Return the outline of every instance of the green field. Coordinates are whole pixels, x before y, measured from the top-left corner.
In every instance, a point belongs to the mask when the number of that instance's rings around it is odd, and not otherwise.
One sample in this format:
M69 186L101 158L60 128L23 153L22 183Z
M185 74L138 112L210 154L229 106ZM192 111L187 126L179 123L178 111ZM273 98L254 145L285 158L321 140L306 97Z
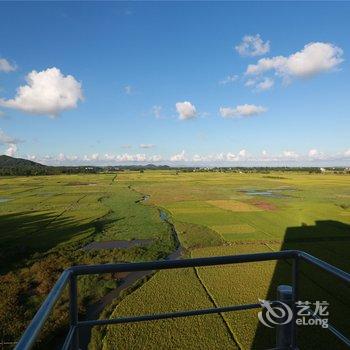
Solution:
M15 341L26 326L62 271L72 265L126 261L137 261L161 259L172 251L174 243L170 235L168 225L160 220L157 208L136 203L143 197L125 184L116 182L115 174L98 175L76 175L0 178L0 198L8 200L0 202L0 320L2 339L9 341ZM98 300L118 283L118 278L107 276L82 277L79 282L80 294L80 309L83 314L86 304ZM128 249L81 250L81 248L94 241L98 241L144 239L152 239L152 244L146 247L135 247ZM55 314L43 335L45 341L61 331L66 326L68 318L65 295L55 310Z
M193 257L248 253L286 249L302 249L349 271L350 199L349 177L336 175L312 175L304 173L285 173L267 177L261 174L203 173L148 172L143 174L124 174L119 177L119 181L131 184L136 190L149 195L152 204L163 208L169 212L176 227L183 246L188 249L188 255ZM191 286L200 282L217 306L256 302L260 298L274 299L277 284L290 283L290 265L270 262L228 267L199 268L193 276ZM332 278L307 266L303 266L301 295L307 300L326 300L330 302L330 321L344 331L349 330L349 289ZM223 314L222 327L231 338L231 346L243 349L265 349L274 346L275 331L260 327L256 318L257 311L240 312ZM147 304L157 292L159 284L169 284L169 276L164 272L155 276L158 280L148 282L140 291L131 295L116 307L112 316L133 314L134 310L140 310L139 304ZM120 339L129 339L138 334L157 332L153 323L143 324L130 327L108 327L103 344L103 349L113 349ZM307 349L313 346L319 349L343 348L332 336L314 327L304 328L300 331L300 347ZM159 335L166 348L181 348L172 344L173 337L181 333L182 348L202 348L196 344L197 335L187 330L198 327L179 322L173 333L163 332ZM217 344L216 330L218 320L208 319L213 331L202 335L208 348L214 348ZM179 288L186 290L189 282L182 283L174 280L172 284L173 294L167 296L168 309L172 310L177 300L176 294ZM142 340L143 348L156 348L156 343L152 335ZM124 349L134 349L136 344L126 342L120 347ZM199 296L194 295L193 300L199 300ZM321 338L327 340L322 346ZM220 348L227 348L224 342Z
M69 175L0 178L0 203L0 326L6 340L16 340L62 270L73 264L82 264L163 259L175 249L169 224L159 218L159 209L164 210L175 227L186 256L193 257L249 253L285 249L302 249L343 269L350 271L350 184L348 175L281 172L268 174L179 172L169 171L124 171L117 174ZM133 292L118 300L108 316L130 315L256 302L260 299L274 299L277 284L290 283L290 266L286 263L265 262L232 266L190 269L158 272ZM90 349L227 349L261 349L274 347L275 332L259 325L256 317L257 311L243 311L234 313L141 323L130 325L104 327L95 330ZM350 289L316 269L302 265L301 290L302 300L326 300L330 302L330 322L345 332L349 329ZM116 276L96 276L81 279L79 285L81 298L80 309L83 316L86 305L100 298L119 283ZM299 327L300 348L337 349L343 349L328 332L316 327ZM97 241L129 240L134 239L152 239L150 246L123 249L81 250L86 244ZM67 319L65 294L43 336L43 341L47 342L65 327ZM145 195L150 196L146 202L138 202Z

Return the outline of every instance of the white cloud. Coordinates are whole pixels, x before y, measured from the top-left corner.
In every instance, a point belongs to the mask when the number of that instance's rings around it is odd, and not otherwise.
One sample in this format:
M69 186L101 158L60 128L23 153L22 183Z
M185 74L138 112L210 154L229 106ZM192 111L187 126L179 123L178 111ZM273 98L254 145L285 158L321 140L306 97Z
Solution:
M146 149L154 148L156 146L153 144L140 144L140 146L138 147Z
M62 153L60 153L57 158L57 160L61 161L65 161L66 159L65 155Z
M128 144L125 144L121 146L121 148L128 149L132 148L132 145Z
M115 160L115 155L110 154L106 153L104 156L104 159L108 161L112 161Z
M270 70L274 71L277 75L283 77L286 83L293 77L300 78L307 78L323 72L327 72L336 68L343 60L343 50L340 48L330 43L315 42L305 45L303 49L287 57L283 56L277 56L270 58L263 58L258 61L257 64L252 64L247 67L246 74L249 75L258 75Z
M223 80L219 81L220 86L221 85L225 85L236 81L239 77L238 75L230 75L226 76Z
M134 158L135 161L139 162L143 162L147 160L147 156L144 154L136 154Z
M319 151L316 149L310 149L308 153L308 157L313 160L321 160L325 158L325 154L324 153Z
M270 42L268 41L264 42L261 38L259 34L255 35L247 35L243 37L242 41L239 45L235 46L236 51L242 56L257 56L265 54L269 52L270 48Z
M6 151L6 155L13 157L16 155L17 151L17 145L15 144L11 144L13 143L9 144L7 149Z
M234 108L228 107L220 107L220 113L222 117L227 118L232 118L247 117L251 116L258 115L267 111L265 107L248 104L243 104L245 105L239 105Z
M16 155L18 148L17 144L21 141L8 135L1 129L0 130L0 145L5 145L7 148L5 152L5 154L12 157Z
M57 156L53 157L48 155L43 158L46 160L57 161L60 163L68 161L69 162L73 162L79 160L79 157L75 155L66 155L63 153L59 153Z
M259 92L264 91L266 91L270 89L274 86L274 81L273 79L269 77L265 77L258 76L256 77L247 79L244 85L247 87L253 88L253 91Z
M195 154L192 159L194 162L199 162L207 160L204 158L206 157L203 157L197 154Z
M155 155L148 157L144 154L133 154L123 153L125 154L118 155L106 154L102 157L99 157L98 160L103 162L105 161L126 162L135 162L156 161L160 161L161 157L157 155ZM93 158L91 155L91 159Z
M179 119L182 120L187 120L195 117L196 115L196 110L195 106L191 103L187 101L183 101L185 102L177 102L175 106L176 106L176 109L179 115Z
M309 149L308 156L311 157L316 157L320 154L319 153L317 149L311 149L310 151Z
M132 87L129 85L128 85L124 87L124 90L127 95L130 95L132 92Z
M35 155L27 155L26 159L27 158L29 160L33 161L37 161L38 159L39 158Z
M259 91L264 91L268 90L272 88L274 84L274 80L270 78L266 77L264 80L259 83L256 84L256 89Z
M0 105L5 107L17 109L30 114L47 115L55 117L65 110L76 108L79 101L83 99L83 95L81 85L74 77L70 75L64 76L58 68L53 67L46 70L38 72L34 70L26 76L27 85L18 87L15 98L7 100L0 99Z
M27 159L33 160L52 165L57 164L77 165L81 164L102 165L125 164L129 163L134 164L138 163L143 164L151 162L174 163L199 164L232 166L232 164L249 166L267 164L276 166L281 165L299 165L310 166L343 165L348 166L348 162L350 158L350 149L333 154L325 154L317 150L313 149L308 152L299 154L292 150L286 150L279 154L272 154L268 153L264 150L256 155L252 154L245 149L241 149L236 152L232 152L202 155L197 153L190 157L183 151L167 159L159 155L131 154L127 153L121 154L111 154L107 153L103 155L94 154L82 156L61 154L41 157L36 155L28 155ZM15 155L16 149L16 145L8 144L7 154Z
M244 161L250 159L250 155L248 153L245 149L241 149L237 154L231 152L225 153L212 154L206 155L202 155L196 154L192 157L192 161L196 162L196 163L200 162L204 163L231 162Z
M158 162L163 160L161 159L163 159L161 155L154 155L150 157L149 156L149 161L154 162Z
M20 141L19 140L8 135L1 129L0 130L0 144L16 144Z
M91 155L91 160L99 160L99 154L97 153L95 153Z
M6 73L14 71L17 69L16 65L12 64L7 60L3 58L0 58L0 72L4 72Z
M244 149L240 150L238 153L238 157L244 158L247 157L247 151Z
M152 112L154 116L158 119L160 119L162 116L162 106L156 105L155 104L152 108Z
M234 153L228 152L226 155L226 160L229 161L234 161L238 160L238 158Z
M192 157L192 161L197 162L212 162L225 161L225 155L222 153L217 153L219 154L215 154L203 155L196 154Z
M299 155L294 151L289 150L285 150L284 152L283 150L283 157L287 158L288 159L295 159L299 158Z
M183 161L187 161L187 159L185 155L185 151L183 149L183 151L170 157L170 161L175 162Z
M248 79L245 83L244 85L247 87L255 86L257 82L257 80L255 79Z

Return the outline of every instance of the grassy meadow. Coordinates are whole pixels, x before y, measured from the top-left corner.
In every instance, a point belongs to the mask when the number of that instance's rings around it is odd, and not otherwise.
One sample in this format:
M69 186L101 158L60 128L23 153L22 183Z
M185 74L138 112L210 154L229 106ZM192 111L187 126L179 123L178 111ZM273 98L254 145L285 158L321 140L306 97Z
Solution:
M166 212L170 221L175 227L187 257L223 255L294 249L304 250L349 272L350 230L350 179L348 175L332 174L309 174L305 172L239 173L178 172L171 170L158 171L126 171L113 174L39 176L35 177L0 177L0 336L7 341L15 341L23 330L63 269L74 264L85 264L163 259L175 249L169 224L161 220L159 210ZM232 266L188 269L158 272L134 291L119 299L105 315L112 317L246 303L256 303L259 299L274 299L277 284L290 284L291 275L290 266L285 262L265 262ZM214 315L95 328L90 349L265 349L274 347L275 331L258 325L256 310ZM345 332L349 329L350 299L349 289L323 272L302 264L301 300L326 300L330 302L330 322ZM85 311L86 307L116 287L120 281L118 276L105 276L82 277L79 282L81 316ZM300 348L341 349L341 345L325 330L315 327L299 327ZM64 295L43 333L42 348L65 329L67 322L67 295ZM152 240L150 245L125 249L83 250L84 246L95 241L129 240L146 239ZM145 196L149 196L147 201L140 201Z
M114 174L99 174L97 175L70 175L0 178L0 339L7 342L16 341L63 270L73 265L152 260L164 258L173 250L174 243L169 232L169 226L160 220L157 208L137 203L143 196L124 184L118 183ZM79 282L80 310L82 314L88 304L98 300L109 291L115 288L118 283L118 276L102 276L82 277ZM66 328L68 318L66 294L57 307L43 334L42 340L45 344ZM135 247L128 249L83 250L84 245L97 241L144 239L152 239L152 243L146 247Z

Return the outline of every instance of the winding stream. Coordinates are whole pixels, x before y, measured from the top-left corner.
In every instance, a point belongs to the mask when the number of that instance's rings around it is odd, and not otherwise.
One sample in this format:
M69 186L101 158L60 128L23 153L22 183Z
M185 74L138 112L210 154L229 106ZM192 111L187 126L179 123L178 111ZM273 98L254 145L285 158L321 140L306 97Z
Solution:
M132 272L128 273L126 277L122 279L117 288L108 293L103 297L101 298L99 302L88 306L85 315L84 320L98 319L103 310L117 298L123 290L125 290L134 284L138 281L157 272L150 269L150 271L140 271ZM167 256L166 260L174 260L179 259L182 255L184 250L180 243L175 227L169 220L167 213L161 209L159 209L159 216L162 221L167 223L170 227L172 236L174 240L175 244L175 249L172 253ZM91 335L91 327L84 327L79 331L80 339L80 349L84 350L88 350L88 345L90 341ZM146 202L150 197L146 195L136 202L137 203Z

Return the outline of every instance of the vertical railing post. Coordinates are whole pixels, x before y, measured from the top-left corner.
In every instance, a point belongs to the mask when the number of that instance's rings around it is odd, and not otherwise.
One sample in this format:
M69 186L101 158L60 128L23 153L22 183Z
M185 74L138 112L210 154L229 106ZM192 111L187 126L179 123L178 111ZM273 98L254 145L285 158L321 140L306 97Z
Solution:
M297 349L297 322L296 324L297 316L297 303L299 299L299 257L298 255L293 259L293 263L292 268L293 270L293 274L292 281L293 279L292 302L293 317L292 324L292 341L291 345L292 349Z
M72 339L71 349L74 350L78 350L79 348L79 334L77 326L78 320L78 302L77 277L73 273L70 278L70 327L74 327L74 333Z
M290 320L290 322L282 324L287 321L289 313L292 312L293 294L292 287L287 285L279 285L277 288L277 301L287 304L290 310L285 310L285 316L279 319L279 323L276 326L276 349L284 349L291 348L292 340L293 336L292 330L293 332L292 324L293 320ZM276 305L285 309L282 305Z

